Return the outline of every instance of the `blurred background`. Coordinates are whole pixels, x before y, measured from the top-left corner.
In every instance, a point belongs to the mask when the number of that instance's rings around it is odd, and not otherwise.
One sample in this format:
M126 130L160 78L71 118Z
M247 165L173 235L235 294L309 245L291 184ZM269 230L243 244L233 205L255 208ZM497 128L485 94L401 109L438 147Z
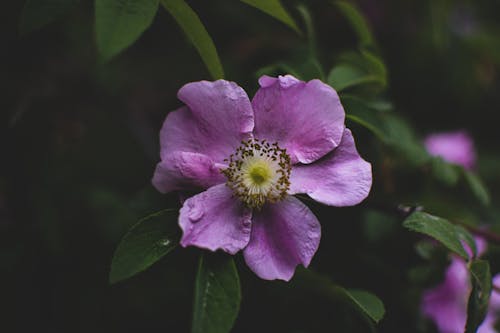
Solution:
M147 271L110 287L108 277L112 253L125 232L141 217L167 207L179 208L178 195L159 195L150 184L155 165L159 159L158 132L167 113L181 105L175 94L184 83L211 78L200 59L172 18L161 8L150 28L132 46L106 64L99 64L95 45L93 3L84 1L69 13L40 30L21 36L18 28L24 1L2 3L0 67L0 148L0 262L2 317L0 325L2 332L26 332L33 329L44 332L189 332L198 249L178 248ZM399 217L373 209L374 202L423 204L445 214L463 214L478 224L489 223L491 230L500 230L494 223L500 216L499 203L500 168L498 117L500 110L500 2L495 0L473 1L429 0L414 1L388 0L362 0L356 2L371 26L388 72L388 88L382 94L414 129L419 138L436 131L466 129L474 139L479 158L478 169L493 197L490 209L481 209L469 192L428 179L424 170L395 166L373 141L373 135L359 125L347 123L354 131L361 154L374 165L374 188L363 209L347 208L337 209L310 204L323 226L322 244L311 266L342 285L370 290L385 302L387 315L377 328L381 332L435 332L435 328L419 316L418 306L421 289L415 267L430 267L416 253L413 245L418 237L401 229ZM286 60L300 61L306 41L287 26L240 2L226 0L188 1L200 17L215 42L228 79L238 82L252 97L257 88L257 77L264 67ZM296 281L289 284L259 280L236 256L243 287L242 307L233 332L370 332L370 328L350 306L328 300ZM356 35L345 19L329 1L303 1L313 19L319 61L329 69L343 52L357 47ZM494 245L489 255L493 273L500 271L499 252ZM282 1L295 17L299 1ZM436 267L437 277L445 264L441 261Z

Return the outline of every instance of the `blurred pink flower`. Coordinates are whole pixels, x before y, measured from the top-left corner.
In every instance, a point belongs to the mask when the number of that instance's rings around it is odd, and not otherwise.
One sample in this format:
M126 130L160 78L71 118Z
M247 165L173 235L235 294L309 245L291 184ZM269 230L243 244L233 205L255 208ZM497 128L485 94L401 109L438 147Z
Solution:
M465 131L456 131L452 132L436 133L427 136L424 141L425 146L430 155L442 157L445 161L459 165L460 165L469 170L474 168L476 161L476 154L473 141L469 134Z
M432 320L436 325L440 333L464 333L467 317L467 304L471 289L470 277L465 260L460 257L454 255L449 266L446 271L444 281L440 284L433 288L424 292L421 305L421 310L424 316ZM489 308L486 318L478 329L476 333L498 333L494 328L495 323L500 318L499 314L500 308L500 293L494 288L490 297ZM484 240L476 238L478 250L478 256L482 254L486 248L486 244ZM500 273L493 278L493 285L500 289ZM469 256L471 251L468 248Z

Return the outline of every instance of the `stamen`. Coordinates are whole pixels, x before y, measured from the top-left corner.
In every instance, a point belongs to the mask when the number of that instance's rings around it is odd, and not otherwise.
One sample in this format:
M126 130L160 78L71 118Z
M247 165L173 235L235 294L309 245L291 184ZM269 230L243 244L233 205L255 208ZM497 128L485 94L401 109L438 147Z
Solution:
M271 144L264 140L259 140L254 138L246 141L242 141L240 147L236 149L235 153L230 155L226 162L228 162L228 167L221 172L227 177L227 184L233 191L235 195L246 205L251 208L255 208L259 209L267 202L273 203L281 200L285 197L290 186L289 180L291 169L291 165L290 158L284 149L280 148L276 142Z

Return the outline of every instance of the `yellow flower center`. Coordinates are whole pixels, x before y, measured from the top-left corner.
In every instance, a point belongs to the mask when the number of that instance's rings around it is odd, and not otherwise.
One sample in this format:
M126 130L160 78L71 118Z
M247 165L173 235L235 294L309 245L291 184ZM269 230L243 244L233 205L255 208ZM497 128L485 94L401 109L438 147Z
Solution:
M269 180L272 176L272 171L268 164L264 163L261 161L257 161L254 165L249 167L249 170L248 174L251 179L255 184L260 185Z
M286 195L290 185L289 179L291 170L291 166L290 159L285 150L280 148L277 143L270 144L264 140L252 139L242 142L242 145L227 159L228 167L221 172L227 177L227 184L238 198L249 207L260 209L267 202L276 202L283 199Z

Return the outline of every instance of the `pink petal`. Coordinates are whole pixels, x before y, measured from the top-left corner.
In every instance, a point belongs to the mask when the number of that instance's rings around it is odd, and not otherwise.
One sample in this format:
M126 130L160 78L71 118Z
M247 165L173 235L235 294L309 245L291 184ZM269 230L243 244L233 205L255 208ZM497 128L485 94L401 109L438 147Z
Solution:
M488 313L482 324L478 327L477 333L498 333L498 332L495 327L497 323L499 318L498 317L495 313L489 312Z
M331 87L318 80L314 80L307 82L299 81L292 76L288 75L275 78L264 76L259 81L261 87L257 92L252 101L255 114L255 137L259 139L265 139L271 142L278 142L281 148L286 148L293 162L310 163L324 156L338 145L341 139L344 128L345 113L337 94Z
M347 206L356 205L367 197L371 188L372 180L371 164L362 159L357 152L352 134L349 129L345 129L340 145L332 152L317 162L307 165L296 165L292 167L290 180L291 184L289 194L301 193L305 193L315 200L328 205L337 206Z
M240 201L234 198L230 189L224 183L210 188L207 190L186 200L181 208L179 218L179 225L183 231L183 235L180 243L183 247L190 246L195 246L213 251L220 249L230 254L234 254L246 246L249 242L251 229L251 211L243 206Z
M500 274L498 274L493 277L493 288L490 297L489 306L487 315L485 319L479 328L478 327L477 333L498 333L498 331L494 328L500 319L500 292L497 291L500 286Z
M252 106L244 90L234 83L222 80L212 82L203 81L186 84L179 90L178 97L188 105L169 113L160 132L161 157L162 161L158 165L153 180L153 184L160 192L198 187L207 188L215 184L223 182L224 178L219 173L223 160L229 157L240 144L242 140L249 138L254 125Z
M254 123L252 106L247 95L243 89L234 83L222 80L213 82L203 81L185 84L178 92L178 98L188 106L170 113L167 117L160 133L161 149L161 156L163 160L172 152L179 151L203 153L211 158L216 162L221 162L232 154L242 141L249 138L253 129Z
M223 80L219 80L214 82L202 81L187 84L180 89L178 93L178 98L188 106L197 121L201 136L197 144L213 150L210 155L205 149L201 151L218 160L217 156L222 159L227 158L240 144L242 139L247 139L252 131L254 126L254 119L253 110L249 99L245 91L235 83ZM185 133L190 137L194 133Z
M463 131L457 131L453 132L438 133L430 135L425 138L425 144L426 148L431 155L442 157L445 161L460 165L467 169L473 169L476 162L476 154L473 140L467 132Z
M490 310L491 310L500 314L500 291L499 293L500 285L500 274L496 274L493 278L492 281L493 287L492 292L490 298Z
M269 280L278 279L287 281L291 279L298 264L307 267L318 248L321 234L320 224L309 208L296 198L289 196L284 200L274 204L265 205L261 211L254 211L251 238L249 244L243 251L244 257L247 264L260 278Z
M444 282L436 287L425 292L423 296L422 307L422 311L425 316L430 318L434 321L440 332L455 333L463 332L465 327L467 308L467 302L471 288L466 264L464 260L454 256L450 265L446 272Z
M165 156L165 159L159 162L156 167L152 182L156 189L162 193L166 193L175 190L181 190L196 187L205 189L217 184L224 183L225 179L220 170L227 166L215 163L212 159L205 155L197 153L187 152L174 152Z

